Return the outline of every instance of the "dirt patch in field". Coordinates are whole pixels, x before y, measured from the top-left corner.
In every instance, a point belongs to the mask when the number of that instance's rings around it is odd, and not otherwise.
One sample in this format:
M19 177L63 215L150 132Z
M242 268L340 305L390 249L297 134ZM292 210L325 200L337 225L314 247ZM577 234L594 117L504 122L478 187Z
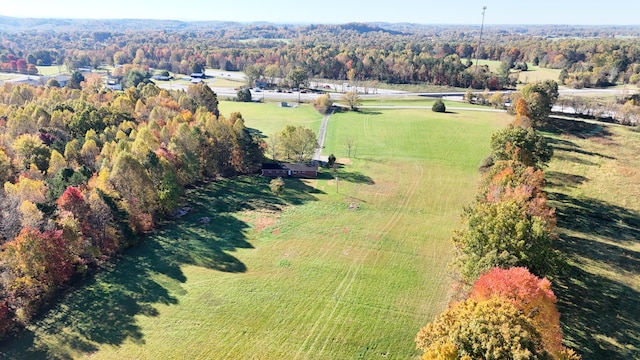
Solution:
M618 166L618 173L622 176L626 178L634 178L639 176L638 171L637 169L631 167L625 166Z
M372 186L368 186L360 188L359 190L361 194L369 196L374 196L378 198L390 197L396 194L398 190L399 186L396 182L388 181L376 181L376 184Z
M608 137L593 137L589 139L591 140L591 141L598 144L608 146L616 145L616 142L610 138Z
M265 217L261 217L256 220L255 227L256 231L260 232L266 228L273 226L276 222L276 219L272 218Z
M281 232L282 231L278 228L277 228L273 230L272 233L274 235L279 235Z
M341 158L336 160L337 163L345 165L351 165L352 163L351 159L349 158Z
M335 180L329 180L328 179L327 184L331 186L335 184Z

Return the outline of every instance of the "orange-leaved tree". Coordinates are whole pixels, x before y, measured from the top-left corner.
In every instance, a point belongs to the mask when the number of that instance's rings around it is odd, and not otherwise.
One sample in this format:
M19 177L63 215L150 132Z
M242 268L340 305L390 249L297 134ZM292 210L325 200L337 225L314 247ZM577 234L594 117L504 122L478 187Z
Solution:
M512 304L522 311L524 315L530 318L542 337L544 348L552 354L558 354L563 350L562 343L562 334L560 326L560 315L556 307L556 297L552 291L550 281L545 278L539 278L532 274L524 267L515 267L507 269L495 268L479 277L475 283L469 297L474 300L481 301L496 298L508 299Z
M525 316L513 303L500 298L491 298L487 300L468 299L452 306L434 320L419 331L416 337L417 348L424 351L423 360L445 359L531 359L550 358L549 354L542 345L541 336L529 317Z

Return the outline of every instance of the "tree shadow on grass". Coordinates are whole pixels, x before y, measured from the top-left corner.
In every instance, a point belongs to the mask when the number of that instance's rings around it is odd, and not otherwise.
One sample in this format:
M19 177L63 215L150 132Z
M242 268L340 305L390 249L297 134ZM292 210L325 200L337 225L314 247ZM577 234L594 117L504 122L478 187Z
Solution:
M569 120L555 117L551 117L538 127L539 130L557 135L567 135L580 138L603 137L607 137L611 136L610 131L604 126L600 124L595 124L590 122L586 122L578 120Z
M246 210L273 210L289 204L300 204L315 200L313 193L319 192L298 179L288 179L286 193L279 198L272 194L268 186L269 179L254 177L244 177L231 180L222 180L190 191L187 198L192 212L183 218L169 220L162 224L161 228L138 245L128 250L114 265L71 289L59 302L39 317L25 330L0 344L0 359L71 359L80 354L89 355L98 350L101 345L117 346L126 341L144 344L144 334L136 320L135 316L158 317L157 305L176 305L186 292L182 285L187 280L182 270L183 265L193 265L224 272L239 273L247 271L247 266L230 253L240 248L252 248L246 237L249 225L233 216L234 212ZM205 217L210 219L207 224L199 221Z
M583 139L594 138L610 138L612 134L604 125L589 123L577 120L570 120L551 117L537 129L544 132L558 136L566 136ZM546 135L547 142L553 146L554 151L559 152L573 152L584 155L601 157L609 159L615 159L614 157L581 149L576 143L569 140Z
M590 180L585 177L578 175L566 173L555 171L548 171L544 173L547 186L557 188L563 188L565 187L574 188Z
M592 156L596 156L608 159L615 159L615 157L589 151L583 150L578 147L570 147L558 146L554 146L553 148L555 152L556 151L572 152L585 155Z
M584 271L582 267L574 266L568 266L564 275L555 282L556 294L558 298L558 307L561 314L565 343L579 352L584 360L609 359L640 359L640 293L628 286L607 277Z
M548 137L550 136L546 137L547 143L553 146L554 148L562 146L567 147L578 147L578 145L577 144L573 142L568 140L555 137Z
M550 205L556 206L560 238L558 248L567 256L569 263L564 271L554 281L559 309L562 315L563 330L566 343L580 352L585 360L594 359L623 359L640 358L640 292L620 280L640 276L640 253L630 248L637 242L640 231L640 215L627 209L596 199L572 197L561 193L549 192Z
M344 171L340 171L335 174L339 179L341 181L346 181L346 182L362 184L373 185L375 184L374 180L370 177L359 172L355 171L350 171L348 172Z
M553 156L557 159L568 162L571 162L584 165L592 166L596 166L598 164L594 162L583 158L571 155L565 152L563 152L555 151L554 155Z
M559 227L591 235L596 235L609 238L611 242L636 242L640 233L640 215L627 209L597 199L587 198L575 198L559 192L548 192L548 197L551 202L556 208L556 213Z
M382 113L383 112L369 109L365 109L360 108L357 112L363 115L381 115Z

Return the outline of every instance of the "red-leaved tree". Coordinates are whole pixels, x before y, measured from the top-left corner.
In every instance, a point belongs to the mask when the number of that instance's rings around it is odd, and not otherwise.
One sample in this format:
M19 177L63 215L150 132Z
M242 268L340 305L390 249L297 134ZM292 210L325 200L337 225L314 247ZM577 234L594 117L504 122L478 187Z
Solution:
M70 278L73 272L73 256L69 253L67 245L61 231L42 231L26 226L15 239L4 244L4 251L0 252L0 261L6 270L2 280L10 307L14 309L19 320L26 322L42 303L42 299L48 297L57 289Z
M541 334L545 349L554 354L558 354L563 350L562 343L562 334L560 326L560 315L556 307L556 297L551 289L551 282L545 278L539 278L532 274L524 267L514 267L507 269L495 268L479 277L475 283L471 292L469 298L479 301L498 297L508 299L527 316L532 319L532 322Z
M85 201L84 197L82 193L77 187L69 186L57 200L56 202L59 209L70 212L79 220L85 219L89 214L89 205Z

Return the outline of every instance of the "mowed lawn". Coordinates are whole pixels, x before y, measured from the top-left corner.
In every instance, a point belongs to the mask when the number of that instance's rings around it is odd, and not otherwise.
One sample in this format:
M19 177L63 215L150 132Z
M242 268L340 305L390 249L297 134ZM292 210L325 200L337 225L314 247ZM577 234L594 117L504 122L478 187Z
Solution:
M40 74L46 76L50 76L59 74L67 72L68 70L66 65L62 65L60 66L56 65L52 65L50 66L37 66L38 72Z
M635 132L626 127L561 120L555 120L545 129L555 149L555 155L546 171L548 184L547 190L551 205L556 207L560 238L559 247L568 259L567 268L553 281L560 311L566 345L573 347L587 360L604 359L640 359L640 229L640 138L640 132Z
M25 333L0 348L0 356L10 358L173 359L405 359L418 357L413 338L418 330L446 307L450 292L447 264L451 256L450 234L459 224L459 212L476 194L477 166L489 151L489 136L510 121L508 115L477 112L437 114L427 110L383 110L372 112L334 114L330 119L324 154L335 153L341 164L335 173L325 169L317 180L287 179L284 195L276 197L269 191L267 178L247 177L215 182L189 193L189 205L195 210L184 218L170 222L122 258L116 267L71 293ZM318 126L320 117L304 108L265 111L281 116L269 120L248 104L221 104L224 113L241 110L249 125L273 131L289 123ZM356 151L348 159L344 140L353 138ZM210 224L198 224L199 217L210 216Z
M245 126L260 130L264 136L268 137L277 133L284 129L285 125L302 126L318 131L323 115L319 114L311 105L303 105L296 107L280 107L278 103L249 103L226 101L220 101L219 106L220 111L224 116L229 117L232 112L240 112L245 120Z
M518 79L521 83L525 84L539 82L547 80L551 80L558 81L561 69L555 69L542 67L538 66L534 66L531 62L527 62L528 70L526 71L520 71ZM497 60L486 60L480 59L478 62L478 66L487 65L492 72L498 72L500 68L502 62Z

